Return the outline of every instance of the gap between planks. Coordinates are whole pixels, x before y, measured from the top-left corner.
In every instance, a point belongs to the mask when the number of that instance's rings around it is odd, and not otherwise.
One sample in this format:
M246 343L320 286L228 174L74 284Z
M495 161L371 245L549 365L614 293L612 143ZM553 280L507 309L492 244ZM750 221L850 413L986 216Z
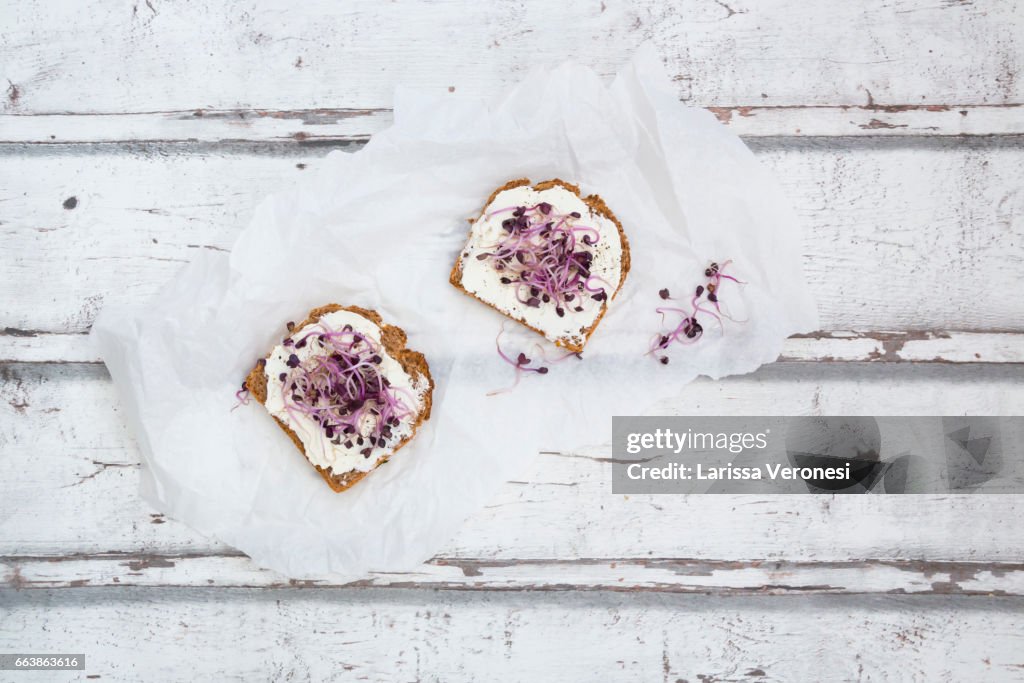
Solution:
M786 340L779 361L792 362L903 362L926 363L1024 363L1024 332L1004 331L971 332L967 331L912 331L882 332L832 331L797 335ZM86 334L70 334L6 328L0 332L0 363L101 363Z
M35 143L42 144L141 142L188 142L363 141L391 125L394 116L391 109L227 110L196 110L107 114L87 113L0 114L0 143ZM871 103L858 106L714 106L707 109L734 132L742 137L957 136L1024 135L1024 119L1017 104L979 105L878 105Z
M127 587L302 588L386 588L507 591L574 591L587 590L674 593L783 595L790 594L829 594L950 595L1012 597L1024 596L1024 563L893 560L860 560L817 562L706 560L665 558L506 560L435 558L414 571L375 573L354 581L338 577L302 580L288 579L272 571L259 568L244 554L189 554L167 555L123 553L106 553L93 555L0 557L0 588L31 589Z

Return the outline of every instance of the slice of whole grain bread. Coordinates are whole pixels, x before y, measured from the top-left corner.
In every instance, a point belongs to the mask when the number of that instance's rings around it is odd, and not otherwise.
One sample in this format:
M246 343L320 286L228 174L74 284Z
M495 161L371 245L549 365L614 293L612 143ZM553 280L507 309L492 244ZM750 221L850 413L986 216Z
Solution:
M381 316L375 311L353 306L342 306L335 304L329 304L310 311L306 319L294 327L296 331L316 322L324 315L340 310L344 310L363 316L380 327L382 344L389 355L396 359L405 371L412 377L425 377L430 385L423 396L425 405L413 423L411 434L396 445L392 453L379 458L372 469L365 472L354 470L342 473L334 473L312 463L307 459L335 492L344 491L363 479L367 474L383 464L396 452L412 439L424 421L428 420L431 413L434 384L427 361L423 354L406 348L407 336L400 327L383 324ZM266 401L268 379L264 371L265 358L260 360L245 379L245 385L252 397L262 404ZM305 457L306 452L301 440L296 433L278 418L273 418Z
M621 289L627 277L631 263L629 242L621 224L599 195L583 196L579 187L560 179L556 178L534 184L532 189L539 192L556 186L561 187L577 195L594 212L610 220L617 227L622 247L620 280L615 290L602 304L600 312L590 327L581 331L581 342L575 343L565 339L553 341L556 345L576 353L581 353L607 311L611 301ZM462 284L462 272L465 258L461 251L450 273L450 283L464 293L539 334L546 336L545 332L530 324L523 318L517 317L468 291ZM518 187L531 185L531 181L525 177L508 182L494 191L484 204L479 217L501 192ZM471 227L467 245L473 237Z

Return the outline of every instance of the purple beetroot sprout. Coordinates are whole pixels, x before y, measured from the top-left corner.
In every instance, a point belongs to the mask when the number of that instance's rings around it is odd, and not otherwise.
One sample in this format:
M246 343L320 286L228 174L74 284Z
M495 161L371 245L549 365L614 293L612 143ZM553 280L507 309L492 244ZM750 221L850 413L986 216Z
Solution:
M477 256L478 260L489 261L500 274L500 283L514 288L517 301L531 309L550 305L560 318L568 312L583 312L586 307L606 301L613 288L606 281L592 273L593 253L587 249L598 244L602 236L595 227L576 223L583 216L578 212L558 214L550 203L541 202L533 206L510 206L494 210L486 214L488 218L501 214L511 214L502 220L502 238ZM496 339L496 346L500 357L515 368L515 380L511 387L488 394L503 393L517 386L524 372L547 374L549 365L580 355L572 352L550 361L540 347L536 347L542 364L531 366L531 359L521 353L514 359L501 349L500 339L504 331L503 326Z
M519 303L530 307L553 306L560 318L568 311L581 312L590 301L607 301L610 286L592 273L593 253L586 249L600 243L600 232L594 227L576 223L582 217L577 211L559 215L547 201L533 206L509 206L489 212L488 217L505 213L512 214L502 221L503 235L499 242L478 255L477 259L490 261L501 274L501 283L514 288ZM605 286L593 286L600 282Z
M250 400L250 392L248 388L247 383L243 381L239 390L235 392L235 396L237 403L231 408L231 412L240 405L248 405Z
M549 370L548 365L560 363L571 357L581 357L579 353L570 351L554 359L548 359L542 347L538 343L533 346L545 365L538 365L531 368L532 359L522 352L518 353L515 359L510 356L501 348L500 340L504 332L504 323L495 340L496 349L501 359L513 367L515 371L515 378L513 384L508 387L488 392L488 396L509 392L518 385L523 373L531 372L543 375L548 374Z
M738 320L732 317L722 310L718 296L718 292L721 286L722 280L730 281L742 285L747 283L725 273L724 269L730 265L733 261L729 260L722 263L720 266L716 263L712 263L705 272L710 272L711 281L706 286L708 293L706 298L714 307L718 315L735 322L744 322L747 320ZM698 296L700 296L700 287L698 287ZM718 323L722 324L720 318Z
M413 398L408 391L395 389L381 371L383 349L377 341L354 330L349 324L337 331L321 320L306 333L286 338L283 343L284 347L304 348L311 344L316 351L304 360L294 353L290 354L286 363L288 370L279 374L285 411L294 418L300 414L318 424L332 443L352 448L352 444L385 447L393 435L393 430L412 413L408 406ZM364 448L361 452L368 458L373 448ZM289 324L289 331L294 331L294 324Z
M703 284L696 287L690 301L690 310L674 307L660 307L655 309L661 316L663 325L667 314L679 314L682 318L670 332L657 334L652 339L648 355L668 349L672 344L689 345L695 343L703 336L704 328L697 316L713 318L718 324L721 334L725 333L723 317L735 321L722 310L720 303L720 292L723 279L742 285L746 283L723 272L733 261L729 260L720 264L713 262L705 269L704 275L708 280ZM660 290L659 294L662 299L670 299L668 288ZM669 364L668 356L662 355L657 358L663 364Z
M580 352L572 351L566 351L561 355L553 359L549 359L544 349L538 344L534 344L534 348L537 354L542 358L543 362L549 365L562 363L570 358L574 357L582 360L582 356Z

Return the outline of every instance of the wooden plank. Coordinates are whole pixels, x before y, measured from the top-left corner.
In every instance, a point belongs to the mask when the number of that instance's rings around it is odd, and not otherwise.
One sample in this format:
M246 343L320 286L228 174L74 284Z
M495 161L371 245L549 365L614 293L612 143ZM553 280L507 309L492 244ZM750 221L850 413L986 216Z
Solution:
M785 106L767 107L761 106L711 107L713 113L735 133L746 138L777 136L849 136L853 137L906 136L929 136L1016 135L1024 133L1024 118L1017 104L968 106L934 105L907 105L881 106L870 103L862 106Z
M472 681L602 680L687 681L1020 680L1024 671L1024 603L1016 599L836 596L742 597L722 598L696 595L567 593L563 594L347 590L217 590L76 589L0 593L0 637L8 650L86 653L85 675L110 680L273 680Z
M378 572L356 582L339 582L337 578L290 580L274 572L258 568L244 555L167 555L118 553L111 554L31 557L0 557L0 587L22 590L84 587L104 587L333 588L345 587L493 591L613 591L736 595L843 594L960 595L1006 597L1024 597L1024 563L862 560L838 562L813 562L606 558L600 559L478 560L466 558L438 558L411 572Z
M1014 495L821 496L611 496L610 446L594 443L566 453L542 453L438 553L440 559L506 560L687 558L697 560L785 560L789 562L829 562L855 559L1017 562L1024 556L1024 539L1018 529L1024 498ZM136 496L139 457L130 434L115 416L117 398L102 366L88 365L0 365L0 482L0 557L154 553L160 555L225 554L227 547L153 511ZM679 398L656 408L655 414L727 415L732 414L1021 414L1024 409L1024 373L1020 365L953 365L777 363L751 375L714 382L701 380L681 389Z
M874 332L836 331L794 336L787 340L779 360L783 362L873 362L950 363L1024 363L1024 334L1016 332L998 332L986 333L951 331ZM0 332L0 363L101 363L87 335L40 332L8 328Z
M858 140L759 142L753 148L782 181L807 226L804 243L805 271L819 302L823 330L937 330L1022 331L1024 299L1003 294L1017 290L1024 246L1021 234L1024 198L1018 182L1024 147L987 139L961 140L877 140L869 146ZM0 205L0 233L5 239L5 257L0 263L0 289L19 292L0 312L0 328L49 332L84 332L103 302L140 302L151 295L200 249L228 250L260 198L298 182L316 165L329 148L285 145L153 145L6 147Z
M333 109L286 111L250 110L213 111L197 110L131 114L66 114L0 115L0 144L74 144L136 142L328 142L362 141L390 126L393 116L390 109L353 110ZM712 107L712 112L729 128L744 138L799 136L807 137L952 136L1024 135L1024 118L1017 104L998 105L800 106L746 106Z
M997 363L1024 363L1024 335L1012 332L979 333L958 331L934 331L918 330L897 332L864 332L848 331L822 332L795 336L788 339L780 357L781 361L832 362ZM63 342L56 347L58 351L63 351Z
M120 5L91 0L76 5L75 21L68 21L63 7L20 2L10 9L0 50L7 85L1 108L7 113L104 113L255 109L377 109L389 107L395 84L472 94L494 93L519 81L531 69L572 58L610 77L643 41L651 41L661 53L681 99L702 106L979 105L1024 103L1020 78L1024 18L1017 4L909 0L896 6L883 0L854 3L729 0L634 0L627 2L584 1L506 6L462 0L433 3L398 2L355 5L309 0L298 13L288 0L277 0L242 9L209 0L182 6L157 0Z
M11 328L6 328L0 335L0 363L15 363L19 362L38 363L42 362L73 363L101 363L86 334L56 334Z
M212 111L199 109L195 110L133 114L64 114L0 115L0 144L27 143L57 144L72 143L176 142L263 142L362 141L390 126L393 118L391 110L329 110L273 111L257 110Z

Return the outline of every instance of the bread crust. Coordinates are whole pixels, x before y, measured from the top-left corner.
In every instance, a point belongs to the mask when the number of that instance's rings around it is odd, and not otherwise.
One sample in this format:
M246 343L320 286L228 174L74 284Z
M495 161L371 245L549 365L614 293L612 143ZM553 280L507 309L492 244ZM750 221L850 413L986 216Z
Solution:
M599 313L591 326L581 331L582 341L577 344L565 339L553 341L556 345L576 353L581 353L607 311L610 303L622 288L630 269L631 262L629 242L621 223L599 195L583 196L579 187L557 178L533 184L532 189L539 192L554 187L561 187L577 195L593 212L606 218L616 226L621 242L621 271L620 280L614 292L603 302ZM468 291L462 284L464 258L461 251L450 273L449 281L458 290L544 337L545 333L522 318L514 316ZM501 192L519 187L532 185L528 178L519 178L508 182L494 191L484 204L478 217L470 223L474 223L482 217L487 208ZM467 239L467 247L472 237L472 226Z
M343 306L336 304L328 304L310 311L306 319L294 327L296 331L318 321L324 315L342 310L357 314L373 322L381 328L381 342L388 354L395 358L406 372L414 377L426 377L429 389L423 394L424 406L413 423L411 434L398 443L390 455L381 456L370 470L365 472L354 470L338 474L316 465L306 457L305 447L296 433L276 416L272 416L280 428L286 433L309 464L313 466L334 492L342 492L360 481L368 474L386 462L415 436L423 422L429 419L432 407L432 394L435 385L425 357L422 353L406 348L407 338L405 331L396 326L383 324L382 318L376 311L355 306ZM261 404L266 405L268 380L264 370L265 362L270 358L269 354L250 371L245 381L245 385L251 396Z

